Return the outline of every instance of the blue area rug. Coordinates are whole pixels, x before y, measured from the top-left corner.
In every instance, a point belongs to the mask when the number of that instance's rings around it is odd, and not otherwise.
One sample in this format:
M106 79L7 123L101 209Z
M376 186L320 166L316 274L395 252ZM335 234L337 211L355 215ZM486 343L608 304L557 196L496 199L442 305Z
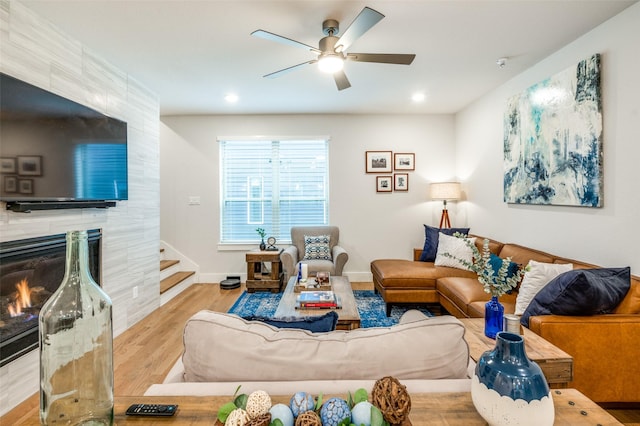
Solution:
M387 327L397 324L402 314L409 309L418 309L427 315L433 316L425 307L415 307L393 306L390 318L386 316L385 308L385 304L381 296L370 290L354 290L354 294L361 321L361 328L376 327ZM281 297L282 293L261 292L249 293L245 291L238 299L228 312L238 315L242 317L255 316L273 317Z

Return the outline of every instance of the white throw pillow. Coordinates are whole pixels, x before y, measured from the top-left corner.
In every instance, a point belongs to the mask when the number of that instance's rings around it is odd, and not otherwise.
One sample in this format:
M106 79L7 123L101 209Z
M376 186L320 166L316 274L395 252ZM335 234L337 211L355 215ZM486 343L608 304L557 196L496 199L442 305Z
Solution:
M522 315L530 303L539 291L554 278L562 273L569 271L573 269L573 264L558 264L544 263L530 260L528 264L528 269L525 273L516 299L515 314Z
M446 266L466 270L470 269L466 267L458 260L459 259L472 263L473 257L473 250L468 246L466 241L470 241L474 245L476 237L470 238L460 238L439 233L438 247L436 257L434 264L437 266ZM442 254L447 253L458 258L456 259L444 255Z

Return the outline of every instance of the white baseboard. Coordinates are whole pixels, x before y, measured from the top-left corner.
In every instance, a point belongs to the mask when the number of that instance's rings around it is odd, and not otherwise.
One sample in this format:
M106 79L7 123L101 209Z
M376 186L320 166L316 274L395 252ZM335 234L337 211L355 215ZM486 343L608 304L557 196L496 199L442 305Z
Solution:
M200 273L200 280L197 282L204 283L219 283L223 280L230 276L240 276L241 282L246 282L246 271L241 273L228 273L224 274L218 273ZM351 282L372 282L372 272L344 272L343 275L347 276Z

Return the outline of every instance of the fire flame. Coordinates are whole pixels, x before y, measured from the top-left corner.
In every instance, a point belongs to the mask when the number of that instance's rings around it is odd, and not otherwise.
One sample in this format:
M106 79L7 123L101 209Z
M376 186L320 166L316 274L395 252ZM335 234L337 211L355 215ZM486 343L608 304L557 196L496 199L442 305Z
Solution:
M31 307L31 290L29 287L27 279L24 279L15 285L17 290L16 294L16 298L13 303L9 304L8 309L11 317L14 317L22 315L22 309L24 308Z

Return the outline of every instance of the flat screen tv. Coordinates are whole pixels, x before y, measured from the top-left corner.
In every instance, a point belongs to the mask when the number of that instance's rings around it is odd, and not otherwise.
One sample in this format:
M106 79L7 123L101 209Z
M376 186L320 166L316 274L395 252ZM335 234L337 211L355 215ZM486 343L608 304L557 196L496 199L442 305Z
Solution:
M0 73L0 183L0 201L7 202L7 208L16 211L28 211L34 209L43 209L114 206L116 200L128 200L127 137L127 123L7 75Z

